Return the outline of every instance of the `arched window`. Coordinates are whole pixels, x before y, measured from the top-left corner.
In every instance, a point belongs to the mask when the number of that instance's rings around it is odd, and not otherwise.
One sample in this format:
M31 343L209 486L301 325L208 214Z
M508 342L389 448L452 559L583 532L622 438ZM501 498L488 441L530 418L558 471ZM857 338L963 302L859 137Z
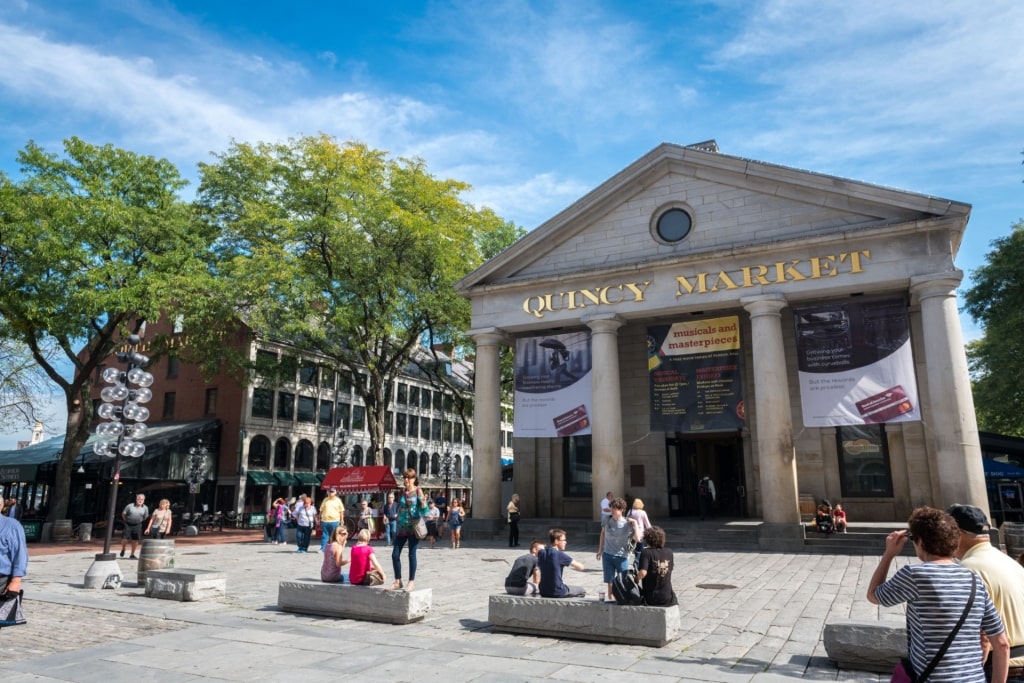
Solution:
M274 464L273 466L275 470L289 470L289 460L291 448L291 444L287 438L282 437L278 439L275 445L274 456Z
M453 476L457 478L461 478L462 465L463 459L461 455L455 455L453 465Z
M301 440L297 446L295 460L295 470L312 471L314 462L314 453L312 444L307 440Z
M440 457L438 453L434 453L431 458L430 472L431 476L438 476L440 473Z
M270 442L268 438L259 434L251 439L249 445L248 467L251 469L266 469L269 467L270 455Z
M385 448L383 451L383 461L381 464L385 466L391 467L392 459L392 454L390 449Z
M425 476L428 472L429 458L428 453L424 452L420 454L419 461L418 474L421 476Z
M471 460L469 456L466 456L463 463L463 477L469 480L472 476Z
M416 470L417 468L418 457L416 452L414 450L410 450L407 456L406 463L406 468Z
M331 466L331 457L332 453L330 444L325 441L321 443L317 450L316 467L317 470L327 471Z
M400 449L395 452L394 457L392 471L397 475L400 471L402 466L405 462L405 455L404 450Z
M351 455L351 461L354 466L363 466L363 451L362 447L357 445L352 448Z

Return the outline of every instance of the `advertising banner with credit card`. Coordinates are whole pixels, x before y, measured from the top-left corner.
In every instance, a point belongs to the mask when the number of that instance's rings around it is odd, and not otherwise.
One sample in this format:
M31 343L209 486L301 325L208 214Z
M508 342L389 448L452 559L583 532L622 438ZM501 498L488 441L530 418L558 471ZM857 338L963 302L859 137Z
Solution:
M590 330L571 333L546 335L541 337L519 338L516 343L514 436L518 437L535 438L586 435L591 433L591 396L592 352Z
M648 327L648 361L652 431L690 433L738 430L744 425L745 416L740 369L740 337L738 316L682 322L667 326Z
M803 420L805 426L816 427L913 421L921 419L910 339L910 327L905 298L849 302L793 307Z

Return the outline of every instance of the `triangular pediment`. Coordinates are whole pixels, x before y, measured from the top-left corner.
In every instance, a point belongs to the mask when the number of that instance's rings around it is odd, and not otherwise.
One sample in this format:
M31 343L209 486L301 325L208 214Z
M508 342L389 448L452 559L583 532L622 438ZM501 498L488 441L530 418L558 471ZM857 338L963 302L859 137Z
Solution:
M810 239L823 240L860 231L890 230L894 235L909 230L929 229L938 219L952 235L954 255L971 210L967 204L717 153L717 145L712 141L689 147L663 143L464 278L457 286L465 295L480 287L565 276L572 274L684 259L713 258L715 254L779 245ZM657 239L652 226L657 216L669 207L681 207L692 216L692 227L686 238L674 244Z

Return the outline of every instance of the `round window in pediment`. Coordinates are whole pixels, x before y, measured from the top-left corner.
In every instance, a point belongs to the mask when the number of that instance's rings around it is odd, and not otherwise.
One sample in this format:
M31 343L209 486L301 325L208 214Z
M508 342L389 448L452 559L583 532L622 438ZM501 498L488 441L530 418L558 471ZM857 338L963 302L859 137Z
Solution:
M693 222L690 213L680 208L673 207L662 212L655 221L655 235L658 240L668 244L675 244L685 239L691 231Z

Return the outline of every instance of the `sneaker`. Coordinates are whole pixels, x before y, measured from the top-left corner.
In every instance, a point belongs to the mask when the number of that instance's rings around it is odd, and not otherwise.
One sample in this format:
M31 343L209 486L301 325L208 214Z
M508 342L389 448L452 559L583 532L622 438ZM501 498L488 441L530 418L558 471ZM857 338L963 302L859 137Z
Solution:
M129 559L137 559L136 555L132 554Z
M122 557L122 559L125 555L125 550L123 547L120 551L120 557Z

